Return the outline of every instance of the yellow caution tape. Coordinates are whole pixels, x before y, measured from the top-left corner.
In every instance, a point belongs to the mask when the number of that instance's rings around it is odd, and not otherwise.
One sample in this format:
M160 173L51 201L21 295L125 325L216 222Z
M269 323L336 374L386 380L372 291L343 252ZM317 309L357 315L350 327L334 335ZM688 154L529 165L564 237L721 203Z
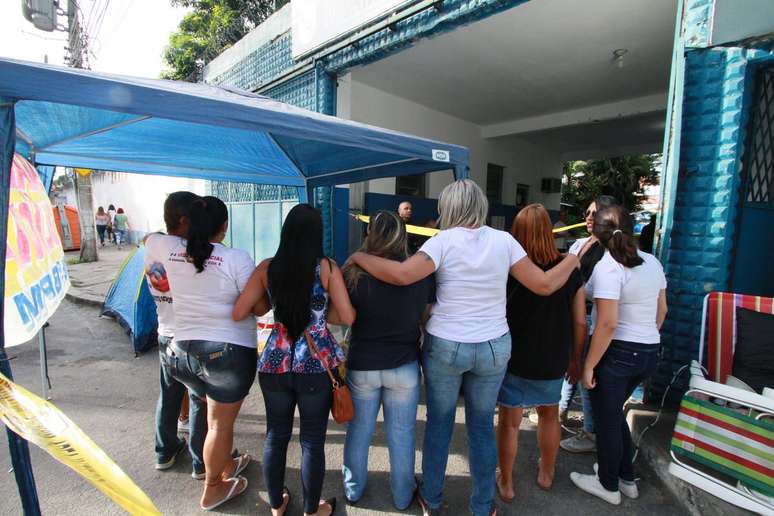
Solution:
M161 515L159 511L144 493L97 445L64 414L53 405L7 379L4 375L0 374L0 420L17 434L46 451L53 457L78 473L90 482L122 508L134 515Z
M439 231L438 229L412 225L407 225L406 227L408 233L431 237L437 234ZM585 226L585 222L575 224L558 228L552 230L553 233L561 232L580 227ZM353 217L365 223L370 223L370 217L366 215L353 214Z

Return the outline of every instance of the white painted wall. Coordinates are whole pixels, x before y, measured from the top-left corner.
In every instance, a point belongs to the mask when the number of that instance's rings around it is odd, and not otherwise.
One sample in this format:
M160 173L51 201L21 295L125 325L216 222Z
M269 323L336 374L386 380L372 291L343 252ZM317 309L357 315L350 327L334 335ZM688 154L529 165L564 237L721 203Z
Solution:
M147 233L165 229L163 217L163 204L168 194L176 191L187 190L202 195L206 195L206 181L198 179L193 179L145 175L116 172L97 172L92 177L93 200L95 212L100 205L106 210L111 203L117 208L122 207L128 216L132 237L136 239Z
M470 151L470 175L481 187L485 189L487 162L505 167L502 200L504 204L515 204L516 184L530 184L530 202L541 202L551 209L559 209L560 194L544 194L540 192L540 180L544 177L561 177L561 162L559 151L514 138L503 140L482 138L482 126L446 114L357 81L357 71L338 78L337 103L337 116L386 128L468 147ZM437 198L443 187L453 180L452 171L429 174L428 187L428 197ZM368 181L367 192L395 194L395 178ZM357 208L358 196L363 196L353 184L350 207Z

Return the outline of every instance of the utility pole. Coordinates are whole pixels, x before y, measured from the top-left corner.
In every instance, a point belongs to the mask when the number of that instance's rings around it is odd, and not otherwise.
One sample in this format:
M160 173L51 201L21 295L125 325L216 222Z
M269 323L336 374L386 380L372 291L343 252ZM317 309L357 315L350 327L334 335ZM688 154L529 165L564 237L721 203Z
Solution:
M76 169L74 174L79 222L81 232L80 251L80 262L91 262L98 261L98 251L97 251L91 177L93 171L86 169ZM86 47L75 0L68 0L68 23L69 43L67 61L72 68L84 68Z

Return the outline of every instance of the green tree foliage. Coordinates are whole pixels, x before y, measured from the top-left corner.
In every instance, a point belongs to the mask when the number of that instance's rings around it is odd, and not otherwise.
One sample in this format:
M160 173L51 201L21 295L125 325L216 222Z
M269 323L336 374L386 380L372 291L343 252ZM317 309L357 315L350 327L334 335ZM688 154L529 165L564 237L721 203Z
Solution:
M628 210L633 211L640 210L645 186L658 184L659 176L660 154L646 154L597 160L565 162L563 171L564 177L562 195L562 202L573 205L575 209L570 211L577 217L593 199L599 195L611 195L619 199Z
M172 33L169 38L169 43L162 55L169 69L162 73L162 78L195 82L200 78L205 64L213 59L223 51L238 41L251 30L266 19L277 9L286 4L288 0L169 0L173 6L189 8L190 12L181 21L177 32Z

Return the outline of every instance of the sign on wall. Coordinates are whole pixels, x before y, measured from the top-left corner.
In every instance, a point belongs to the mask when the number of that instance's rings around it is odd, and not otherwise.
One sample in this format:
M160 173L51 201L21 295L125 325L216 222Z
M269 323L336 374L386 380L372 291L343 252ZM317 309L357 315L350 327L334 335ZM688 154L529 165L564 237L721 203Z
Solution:
M360 25L388 12L407 2L402 0L292 0L292 51L294 59L301 56Z
M11 169L5 279L5 347L21 344L33 338L59 305L69 287L69 277L62 247L56 228L50 201L35 168L19 154L15 154Z

